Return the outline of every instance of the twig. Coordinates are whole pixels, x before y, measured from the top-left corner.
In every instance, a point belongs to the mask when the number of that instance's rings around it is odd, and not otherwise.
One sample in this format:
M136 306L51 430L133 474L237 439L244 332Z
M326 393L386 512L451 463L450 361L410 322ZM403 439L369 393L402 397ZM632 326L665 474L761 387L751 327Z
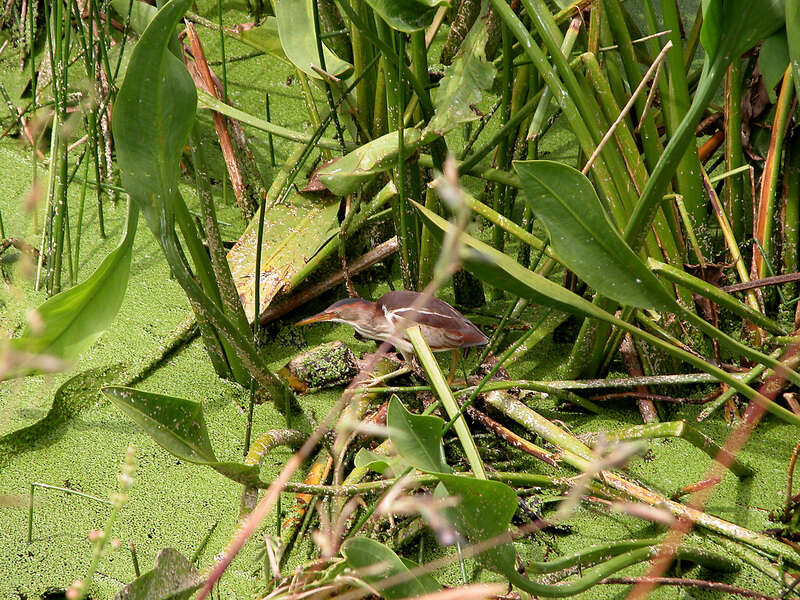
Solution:
M800 272L797 272L767 277L725 286L720 288L723 291L729 293L770 286L800 281Z
M659 32L635 39L630 41L633 44L642 43L646 41L667 35L671 33L671 30L666 30ZM617 45L612 45L610 46L600 47L597 51L602 52L618 49L620 47Z
M240 208L247 218L254 213L247 196L246 189L230 135L227 128L226 117L216 111L211 110L216 131L237 202ZM219 100L210 70L206 61L203 49L193 24L187 20L186 25L187 34L194 59L194 64L197 76L194 84L202 83L204 90L214 98ZM190 69L190 73L194 70Z
M634 391L629 391L592 396L590 399L594 402L610 400L620 398L633 398L681 404L703 404L711 400L703 398L699 399L685 398L679 398L663 395L646 392Z
M695 579L666 577L615 577L601 580L599 584L621 585L647 583L657 585L662 585L682 587L691 587L710 590L760 600L779 600L778 598L750 590L719 582L715 582Z
M482 412L470 406L466 407L466 414L494 433L503 440L513 447L518 449L539 459L553 467L557 467L557 461L553 454L542 449L516 434Z
M583 175L587 174L593 163L603 148L632 107L641 91L645 88L647 83L663 60L667 52L672 46L671 41L668 41L654 61L622 110L615 121L610 127L586 163L582 171Z

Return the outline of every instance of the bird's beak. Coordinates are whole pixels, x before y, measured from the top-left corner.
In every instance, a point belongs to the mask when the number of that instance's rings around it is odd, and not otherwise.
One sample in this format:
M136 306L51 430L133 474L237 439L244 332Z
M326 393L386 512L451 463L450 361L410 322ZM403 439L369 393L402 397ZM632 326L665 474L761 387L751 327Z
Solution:
M337 317L334 313L324 311L317 314L297 322L294 326L300 326L319 322L328 321Z

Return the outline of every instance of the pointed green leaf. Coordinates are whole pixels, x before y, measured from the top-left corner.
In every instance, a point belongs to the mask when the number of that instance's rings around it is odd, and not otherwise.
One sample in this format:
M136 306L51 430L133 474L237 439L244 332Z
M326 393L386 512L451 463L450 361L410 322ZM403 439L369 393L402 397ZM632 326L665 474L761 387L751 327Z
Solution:
M282 47L287 57L293 64L307 75L315 79L321 79L321 75L313 69L312 64L320 68L320 63L313 17L313 0L274 0L273 4L277 21L278 31ZM326 72L338 77L344 76L352 69L351 65L338 57L324 44L322 44Z
M319 180L333 193L339 196L345 196L357 191L359 187L380 173L384 172L396 166L398 149L398 132L394 131L369 142L327 165L318 171ZM422 144L431 140L424 140L420 130L413 128L406 128L404 132L404 143L405 155L412 155Z
M151 229L159 240L162 236L161 208L168 205L176 194L180 173L179 161L194 121L197 99L194 83L182 62L167 48L174 35L173 30L193 0L172 0L162 7L147 27L133 50L124 79L115 102L112 127L122 184L133 200L139 205Z
M370 7L384 19L393 29L408 33L422 29L428 26L431 22L438 6L450 4L447 0L366 0Z
M536 161L515 161L514 167L519 176L528 206L549 231L551 245L562 263L602 295L613 299L624 305L668 311L674 311L675 303L666 290L625 242L608 217L591 183L585 175L571 167L557 162L540 160Z
M462 234L461 240L463 244L461 254L465 268L487 284L500 288L518 296L561 311L582 316L598 316L598 312L604 312L589 302L559 285L524 267L503 253L467 234ZM413 206L418 210L426 226L435 238L441 241L445 232L452 226L449 222L416 202L411 201Z
M190 462L205 464L217 461L210 442L201 404L192 400L151 393L131 388L111 386L103 388L102 392L121 410L133 420L163 447L176 456Z
M450 495L458 498L458 504L448 511L457 529L467 540L472 545L507 534L512 516L517 510L518 499L513 489L502 482L483 480L441 473L438 477ZM507 573L515 568L516 553L510 540L500 541L476 556L482 565L496 572Z
M488 42L489 30L486 23L488 16L488 10L477 19L463 42L459 51L440 84L433 99L435 107L435 114L424 131L443 135L459 124L478 119L479 115L471 108L480 102L483 92L490 88L494 79L496 70L493 64L485 58L485 48Z
M228 478L246 485L255 486L259 484L259 466L238 463L218 462L210 442L201 403L192 400L161 395L142 391L133 388L110 386L101 390L114 404L134 421L163 448L179 458L194 463L207 465Z
M354 465L359 468L366 468L388 477L393 477L400 476L409 465L400 456L389 456L379 455L365 448L361 448L354 458Z
M410 574L408 566L390 549L384 545L365 537L357 537L346 540L342 546L342 552L349 567L358 572L359 576L369 583L380 586L381 582L389 577L407 575L408 579L387 588L379 587L382 597L388 600L397 600L419 596L439 591L440 585L431 576L415 577Z
M92 345L99 336L110 326L122 303L127 287L132 257L132 251L138 217L138 209L129 206L128 217L122 241L102 262L93 274L83 282L50 298L37 309L42 326L36 330L28 326L21 337L12 341L12 349L22 352L51 355L61 359L73 360ZM32 371L24 366L14 373L4 375L18 376L28 374Z
M416 415L409 412L397 396L393 395L390 401L387 418L387 425L389 429L389 437L399 456L412 466L423 471L441 473L449 473L451 469L446 462L442 440L444 425L443 419L430 415Z
M156 554L154 568L150 571L144 573L119 591L115 596L115 600L186 600L199 588L202 582L201 576L188 559L174 549L164 548Z
M793 80L797 96L800 97L800 0L786 0L785 9L785 23L787 36L788 50L793 73Z

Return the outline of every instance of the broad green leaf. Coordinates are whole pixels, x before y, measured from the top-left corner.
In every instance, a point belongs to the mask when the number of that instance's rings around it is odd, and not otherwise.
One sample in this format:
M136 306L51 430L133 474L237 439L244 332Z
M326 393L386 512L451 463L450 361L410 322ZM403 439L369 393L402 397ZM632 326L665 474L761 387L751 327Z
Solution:
M311 65L320 66L313 16L313 0L274 0L273 4L275 11L280 41L287 58L298 68L310 77L321 80L321 75L313 69ZM352 68L350 64L336 56L326 45L322 44L326 72L337 77L346 76Z
M192 400L167 396L141 391L133 388L110 386L102 389L103 394L116 406L134 421L163 448L179 458L194 463L207 465L232 480L251 486L258 483L258 467L238 463L218 462L210 442L201 403Z
M194 121L197 99L194 83L181 61L169 51L168 45L173 36L173 31L193 0L172 0L161 8L141 36L134 49L122 84L115 103L112 127L122 183L125 189L142 210L150 228L158 240L162 238L161 208L167 207L167 214L171 214L169 204L176 195L180 172L179 161Z
M367 0L367 4L387 22L393 29L408 33L422 29L428 26L431 22L438 6L449 4L448 0Z
M439 474L438 477L450 495L458 498L458 505L448 510L457 529L468 541L472 545L506 534L513 516L517 509L518 499L513 489L503 483L447 474ZM492 547L478 554L476 558L485 567L500 573L507 573L515 568L516 553L510 540L502 541L498 540Z
M134 32L138 34L142 34L148 25L156 15L158 9L154 6L147 3L141 0L111 0L110 3L116 12L123 21L127 20L130 14L129 28Z
M763 43L759 52L758 59L758 64L770 102L775 103L777 99L777 95L775 91L776 85L780 82L789 63L789 53L787 35L785 29L781 29L766 39Z
M61 359L73 360L92 345L101 334L110 326L122 303L127 287L132 257L132 251L138 218L138 209L130 205L123 239L117 248L108 255L90 277L81 283L50 298L37 309L41 327L35 330L28 325L21 337L12 341L12 349L22 352L51 355ZM12 375L18 376L30 373L29 369L22 368Z
M407 575L408 579L389 587L379 587L382 597L388 600L397 600L419 596L439 591L440 585L431 576L415 577L410 574L408 566L391 549L380 543L365 537L355 537L346 540L342 546L342 552L349 567L354 570L366 581L371 584L380 586L381 582L390 577Z
M260 314L269 304L278 292L285 289L294 276L338 230L339 224L337 219L338 201L323 202L312 194L304 194L293 191L285 202L270 207L265 215L262 242L260 288ZM259 217L257 213L227 256L232 277L248 319L252 323L255 315L254 296L255 264Z
M429 472L442 473L449 473L451 469L446 462L442 440L444 422L440 417L425 415L416 415L409 412L395 394L390 401L387 418L387 425L389 429L389 437L399 456L406 462L418 469Z
M776 31L784 24L786 0L760 0L756 2L749 0L702 0L703 21L700 36L708 63L719 59L728 63L735 57L739 56Z
M785 21L787 36L788 50L793 73L793 80L798 97L800 97L800 0L786 0L785 12L786 22Z
M483 92L491 87L496 70L493 64L486 59L485 50L489 35L484 13L475 22L461 46L458 53L441 82L433 99L435 107L435 114L424 131L443 135L459 124L478 119L479 117L472 107L480 102Z
M345 196L357 191L359 187L377 175L390 169L396 165L398 149L398 132L394 131L369 142L352 151L343 157L332 162L318 171L319 178L328 190L339 196ZM428 143L431 139L424 139L419 129L407 128L404 132L404 153L410 156L424 143Z
M115 596L115 600L184 600L189 598L195 590L199 588L202 582L202 578L191 562L176 550L169 548L164 548L156 554L154 568L150 571L144 573L119 591Z
M399 456L388 456L380 455L364 448L361 448L354 458L354 465L359 468L366 468L376 472L382 475L395 477L400 475L408 466L406 462Z
M586 176L571 167L557 162L540 160L536 161L515 161L514 167L519 176L528 206L549 231L551 245L563 264L601 294L625 305L669 311L674 311L675 303L657 279L625 242L608 217L591 183Z
M131 388L111 386L102 389L103 394L116 406L132 419L156 441L175 456L194 463L211 463L217 460L210 442L201 404L192 400L161 395Z
M281 44L278 28L278 24L276 18L272 16L268 16L261 22L257 24L246 24L238 25L233 31L231 35L240 41L256 49L286 61L289 60L286 55Z
M551 281L524 267L503 253L467 234L462 234L461 238L462 244L461 255L465 268L471 272L484 282L541 305L579 316L593 316L602 309L595 309L591 303ZM446 220L412 200L412 204L419 212L427 228L438 241L442 241L451 224Z

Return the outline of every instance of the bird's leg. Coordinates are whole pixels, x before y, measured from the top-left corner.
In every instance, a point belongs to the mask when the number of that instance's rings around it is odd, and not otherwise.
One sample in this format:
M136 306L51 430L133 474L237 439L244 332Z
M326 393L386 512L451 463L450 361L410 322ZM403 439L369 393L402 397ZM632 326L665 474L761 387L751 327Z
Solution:
M451 356L451 366L448 378L448 385L452 385L455 375L457 366L459 362L460 355L460 351L457 349L453 349Z

